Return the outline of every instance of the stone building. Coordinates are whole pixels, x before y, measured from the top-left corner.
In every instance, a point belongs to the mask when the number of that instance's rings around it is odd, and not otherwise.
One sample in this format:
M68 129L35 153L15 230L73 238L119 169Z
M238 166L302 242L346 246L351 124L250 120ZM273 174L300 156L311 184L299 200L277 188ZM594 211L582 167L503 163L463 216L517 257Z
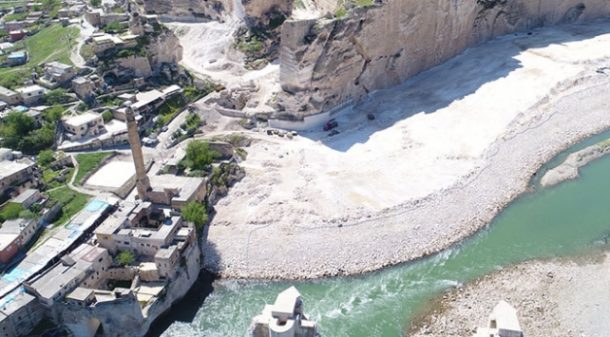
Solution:
M71 83L72 89L76 94L79 98L83 99L89 97L91 97L94 93L95 85L93 81L87 78L83 77L75 77Z
M4 160L0 161L0 195L5 193L8 190L36 178L36 168L35 163L27 159L16 161Z
M39 303L34 296L20 291L16 291L0 299L0 336L5 337L16 337L29 336L31 331L37 326L44 316L44 312L43 308Z
M22 248L30 242L38 228L38 223L33 219L23 219L19 218L5 221L0 228L0 263L5 264L9 263L19 252Z
M262 314L253 318L251 329L251 337L314 337L318 336L316 329L316 323L307 319L303 312L303 303L301 299L301 295L295 287L291 287L277 295L274 305L265 305Z
M76 71L73 66L58 62L50 62L44 65L44 73L42 77L39 82L49 88L54 88L62 85L70 80L76 76Z
M504 301L500 301L495 307L492 313L489 317L488 327L481 328L477 328L477 330L473 337L523 337L523 333L519 323L516 310L511 305Z
M105 248L84 244L79 246L70 254L62 257L60 261L40 275L25 283L24 286L27 292L37 297L41 304L47 307L52 307L54 303L61 300L78 286L82 284L87 287L93 287L101 280L104 272L108 270L112 263L112 259Z
M43 98L47 91L39 85L33 85L29 86L16 89L17 92L20 93L23 103L27 105L32 105L38 103Z
M105 131L104 126L104 122L101 114L89 112L74 116L64 118L62 121L64 127L68 138L72 140L76 140L91 136L95 136Z
M22 99L20 94L14 91L1 86L0 87L0 101L4 101L10 105L17 105L21 103Z

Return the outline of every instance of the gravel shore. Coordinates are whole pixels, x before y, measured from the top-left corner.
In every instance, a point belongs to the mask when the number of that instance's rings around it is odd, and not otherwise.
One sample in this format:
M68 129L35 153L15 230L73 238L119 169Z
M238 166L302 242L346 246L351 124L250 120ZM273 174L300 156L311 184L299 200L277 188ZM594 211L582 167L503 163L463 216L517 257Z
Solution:
M408 331L408 336L415 337L471 336L477 328L486 326L488 317L499 300L506 300L517 309L521 326L526 337L543 337L554 336L577 337L607 337L610 326L606 308L610 307L610 297L607 292L610 281L610 256L599 253L593 257L528 262L514 266L486 276L465 286L450 291L443 296L430 311L421 314L416 325Z
M395 204L380 211L358 209L349 213L340 206L329 206L331 214L334 207L338 209L335 216L324 218L311 209L313 193L302 199L302 194L287 195L262 207L258 205L273 191L277 190L288 170L308 166L306 159L296 166L282 169L278 159L266 162L264 170L271 172L264 179L248 176L234 187L229 194L217 207L218 212L209 232L209 245L206 250L206 267L228 278L302 279L362 273L405 262L442 250L467 237L490 222L507 204L527 189L532 175L546 162L561 151L580 140L610 127L609 99L610 91L610 77L602 68L610 63L606 58L575 63L582 69L577 75L555 83L554 87L545 89L547 94L537 98L538 103L520 112L513 118L499 138L484 150L481 156L470 161L474 166L460 175L454 182L426 195ZM316 181L306 177L304 185L294 188L299 191L312 187ZM314 186L322 197L330 186ZM341 182L337 180L334 192L340 200ZM260 151L268 143L248 151ZM247 172L252 171L247 160L244 164ZM254 189L261 191L260 197L251 193ZM384 194L379 191L365 191L361 194L371 193ZM397 181L394 187L399 189L403 181ZM379 176L366 179L383 179Z

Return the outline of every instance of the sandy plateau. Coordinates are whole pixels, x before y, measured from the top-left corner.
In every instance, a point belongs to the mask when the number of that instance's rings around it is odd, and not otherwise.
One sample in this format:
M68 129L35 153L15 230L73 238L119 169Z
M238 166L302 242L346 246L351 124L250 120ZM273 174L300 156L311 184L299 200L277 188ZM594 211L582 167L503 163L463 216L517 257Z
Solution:
M610 91L610 26L606 20L594 24L561 26L505 36L468 50L444 64L423 73L397 87L372 93L369 98L337 114L340 134L333 136L319 130L312 130L292 139L252 131L245 133L256 140L248 150L248 158L243 164L248 174L216 207L216 213L210 231L206 265L226 277L251 278L308 278L365 272L413 259L445 248L469 235L486 224L510 201L525 190L532 174L556 153L582 138L610 127L609 99ZM173 24L185 49L185 66L230 85L239 85L246 80L259 81L262 96L270 96L278 82L275 64L256 72L245 71L228 53L225 44L214 45L226 32L213 32L214 27L197 24ZM196 41L212 48L189 48ZM367 114L374 114L375 120L367 120Z

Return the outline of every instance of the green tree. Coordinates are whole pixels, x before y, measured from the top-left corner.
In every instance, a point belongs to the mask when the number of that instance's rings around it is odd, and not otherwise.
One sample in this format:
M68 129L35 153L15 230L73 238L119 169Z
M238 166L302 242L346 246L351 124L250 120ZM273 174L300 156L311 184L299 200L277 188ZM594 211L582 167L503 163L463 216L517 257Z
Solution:
M60 120L65 110L65 109L62 105L58 104L56 104L51 107L46 109L43 113L43 118L48 122L52 123L56 122Z
M46 166L52 162L54 161L54 154L52 150L48 149L40 152L37 157L37 162L39 166Z
M4 118L3 122L0 126L0 135L3 139L2 142L3 146L15 149L21 149L21 143L24 137L31 131L35 129L35 120L31 117L21 112L11 112Z
M122 266L126 266L131 265L135 262L135 257L133 253L129 251L120 251L116 258L117 263Z
M34 130L27 135L23 139L19 144L18 148L25 153L30 154L35 154L42 150L46 149L54 145L55 139L55 125L46 123L42 128Z
M51 90L44 97L46 103L49 104L53 105L62 104L66 103L70 101L70 96L67 95L65 89L59 88Z
M201 203L193 201L188 203L182 210L182 216L186 221L194 223L197 229L197 230L201 230L205 224L208 220L207 212L205 206Z
M113 119L113 114L110 110L106 110L102 113L102 117L105 123L107 123Z
M200 140L196 140L189 143L187 147L186 152L187 166L192 170L203 170L208 166L216 159L220 157L220 153L214 150L210 149L209 143Z
M100 0L91 0L90 2L91 6L95 7L99 7L101 6L101 2L103 1Z

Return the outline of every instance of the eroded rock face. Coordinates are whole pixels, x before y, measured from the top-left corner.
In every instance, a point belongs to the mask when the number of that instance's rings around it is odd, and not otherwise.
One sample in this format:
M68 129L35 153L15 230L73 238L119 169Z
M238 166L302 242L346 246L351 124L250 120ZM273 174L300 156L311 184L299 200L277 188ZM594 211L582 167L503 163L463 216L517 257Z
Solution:
M484 0L387 0L370 7L352 9L344 19L288 20L282 25L280 79L283 91L278 97L278 116L299 118L328 110L342 103L361 98L371 91L395 85L422 71L439 64L458 54L466 48L500 35L558 23L586 21L610 14L610 0Z

